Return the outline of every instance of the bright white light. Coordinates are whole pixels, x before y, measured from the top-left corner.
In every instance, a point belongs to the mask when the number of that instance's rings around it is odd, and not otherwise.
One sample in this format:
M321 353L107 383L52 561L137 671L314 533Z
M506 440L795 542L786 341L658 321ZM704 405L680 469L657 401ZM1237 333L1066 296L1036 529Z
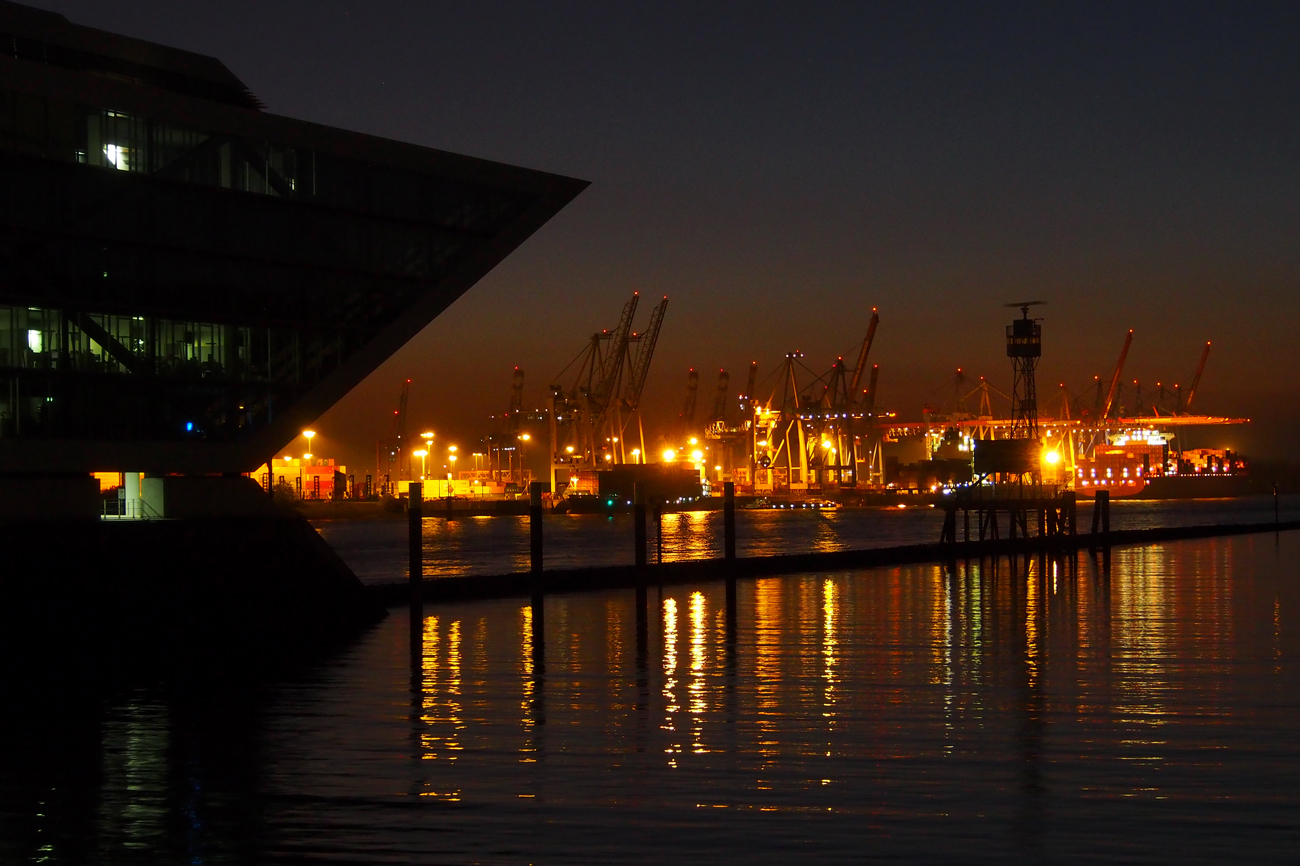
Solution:
M676 452L672 449L666 449L662 454L663 460L666 462L672 462L676 457Z
M109 163L120 170L128 170L128 150L118 145L110 144L104 146L104 153Z

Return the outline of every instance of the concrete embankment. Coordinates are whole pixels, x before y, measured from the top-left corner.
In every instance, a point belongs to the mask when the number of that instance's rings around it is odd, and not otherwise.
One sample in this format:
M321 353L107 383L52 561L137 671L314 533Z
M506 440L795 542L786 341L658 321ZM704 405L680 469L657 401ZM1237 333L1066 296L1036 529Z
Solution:
M634 587L640 584L675 585L732 578L742 578L940 562L1013 553L1063 553L1092 546L1119 547L1180 540L1295 530L1300 528L1300 521L1279 522L1122 530L1113 531L1106 537L1085 535L1059 537L1046 542L1039 538L946 544L926 544L870 549L741 558L729 562L721 559L695 560L648 565L643 570L631 565L543 571L544 592L557 593ZM533 574L527 572L487 576L462 576L425 579L420 589L424 603L510 597L528 597L533 590ZM378 601L388 606L405 605L412 599L408 581L370 586Z

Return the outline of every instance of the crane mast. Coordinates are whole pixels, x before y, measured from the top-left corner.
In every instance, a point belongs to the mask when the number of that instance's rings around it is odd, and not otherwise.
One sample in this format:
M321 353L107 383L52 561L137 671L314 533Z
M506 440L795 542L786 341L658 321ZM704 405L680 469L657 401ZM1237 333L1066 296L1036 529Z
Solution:
M721 369L719 374L713 410L710 421L718 421L725 420L726 412L726 402L729 383L729 375L725 369Z
M639 293L635 293L624 307L619 323L610 339L610 346L600 363L601 377L589 398L593 415L598 416L604 413L608 408L612 399L617 393L628 350L631 326L639 300Z
M864 413L869 417L874 413L876 400L879 369L879 365L873 365L869 381L869 385L863 396L863 405Z
M1129 329L1116 366L1109 389L1099 416L1099 422L1104 423L1109 416L1121 379L1123 369L1133 337L1133 330Z
M857 364L854 370L852 380L848 389L850 405L859 402L863 395L859 393L861 381L872 346L879 321L878 309L873 307L868 329L861 348Z
M625 434L632 415L636 413L640 455L645 455L644 431L638 408L668 304L668 299L665 295L652 312L647 328L637 338L637 352L632 360L623 395L615 405L619 417L614 429L618 430L618 442L613 450L619 463L626 462Z
M637 340L638 346L627 381L623 403L629 411L635 411L639 404L668 303L666 295L652 312L648 326Z
M1195 397L1210 351L1211 343L1207 341L1196 370L1194 377L1187 394L1186 400L1181 409L1185 412L1189 410Z

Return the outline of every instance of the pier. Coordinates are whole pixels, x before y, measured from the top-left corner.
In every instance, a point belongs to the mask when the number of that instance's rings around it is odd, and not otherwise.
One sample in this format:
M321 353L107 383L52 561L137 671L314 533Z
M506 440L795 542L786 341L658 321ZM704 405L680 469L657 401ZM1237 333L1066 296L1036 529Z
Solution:
M547 594L672 585L823 571L833 571L934 562L945 562L1011 555L1053 555L1084 549L1099 549L1105 554L1115 547L1193 539L1300 530L1300 520L1111 530L1106 518L1107 531L1012 535L889 547L748 557L734 557L734 524L728 522L723 557L651 563L637 556L631 564L545 570L542 566L540 542L535 543L531 571L488 575L453 576L370 585L377 602L390 607L411 603L433 603L509 597L531 597L536 602ZM540 513L529 531L536 540L543 534Z

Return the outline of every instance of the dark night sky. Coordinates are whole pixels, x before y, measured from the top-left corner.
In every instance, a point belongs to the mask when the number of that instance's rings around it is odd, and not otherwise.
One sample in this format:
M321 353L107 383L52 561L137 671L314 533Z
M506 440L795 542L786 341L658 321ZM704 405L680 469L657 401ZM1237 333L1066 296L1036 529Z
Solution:
M1232 444L1264 457L1300 451L1300 370L1294 332L1300 320L1300 6L1294 3L980 4L714 4L349 2L142 0L31 0L81 23L218 56L258 94L272 112L589 179L592 187L320 422L316 453L340 456L365 472L406 375L413 378L412 425L467 444L504 405L514 364L528 372L527 402L534 403L591 331L612 325L631 290L672 299L647 393L650 420L677 415L689 365L702 370L701 405L721 365L741 381L752 358L766 375L790 349L803 349L816 369L856 350L874 304L883 318L872 359L881 365L881 401L908 417L943 397L944 384L958 365L1007 387L1011 375L1002 344L1003 303L1031 297L1046 300L1041 389L1063 380L1077 392L1112 368L1127 328L1137 329L1126 378L1188 382L1205 339L1215 343L1198 403L1201 411L1256 417L1254 427L1201 434L1187 445Z

